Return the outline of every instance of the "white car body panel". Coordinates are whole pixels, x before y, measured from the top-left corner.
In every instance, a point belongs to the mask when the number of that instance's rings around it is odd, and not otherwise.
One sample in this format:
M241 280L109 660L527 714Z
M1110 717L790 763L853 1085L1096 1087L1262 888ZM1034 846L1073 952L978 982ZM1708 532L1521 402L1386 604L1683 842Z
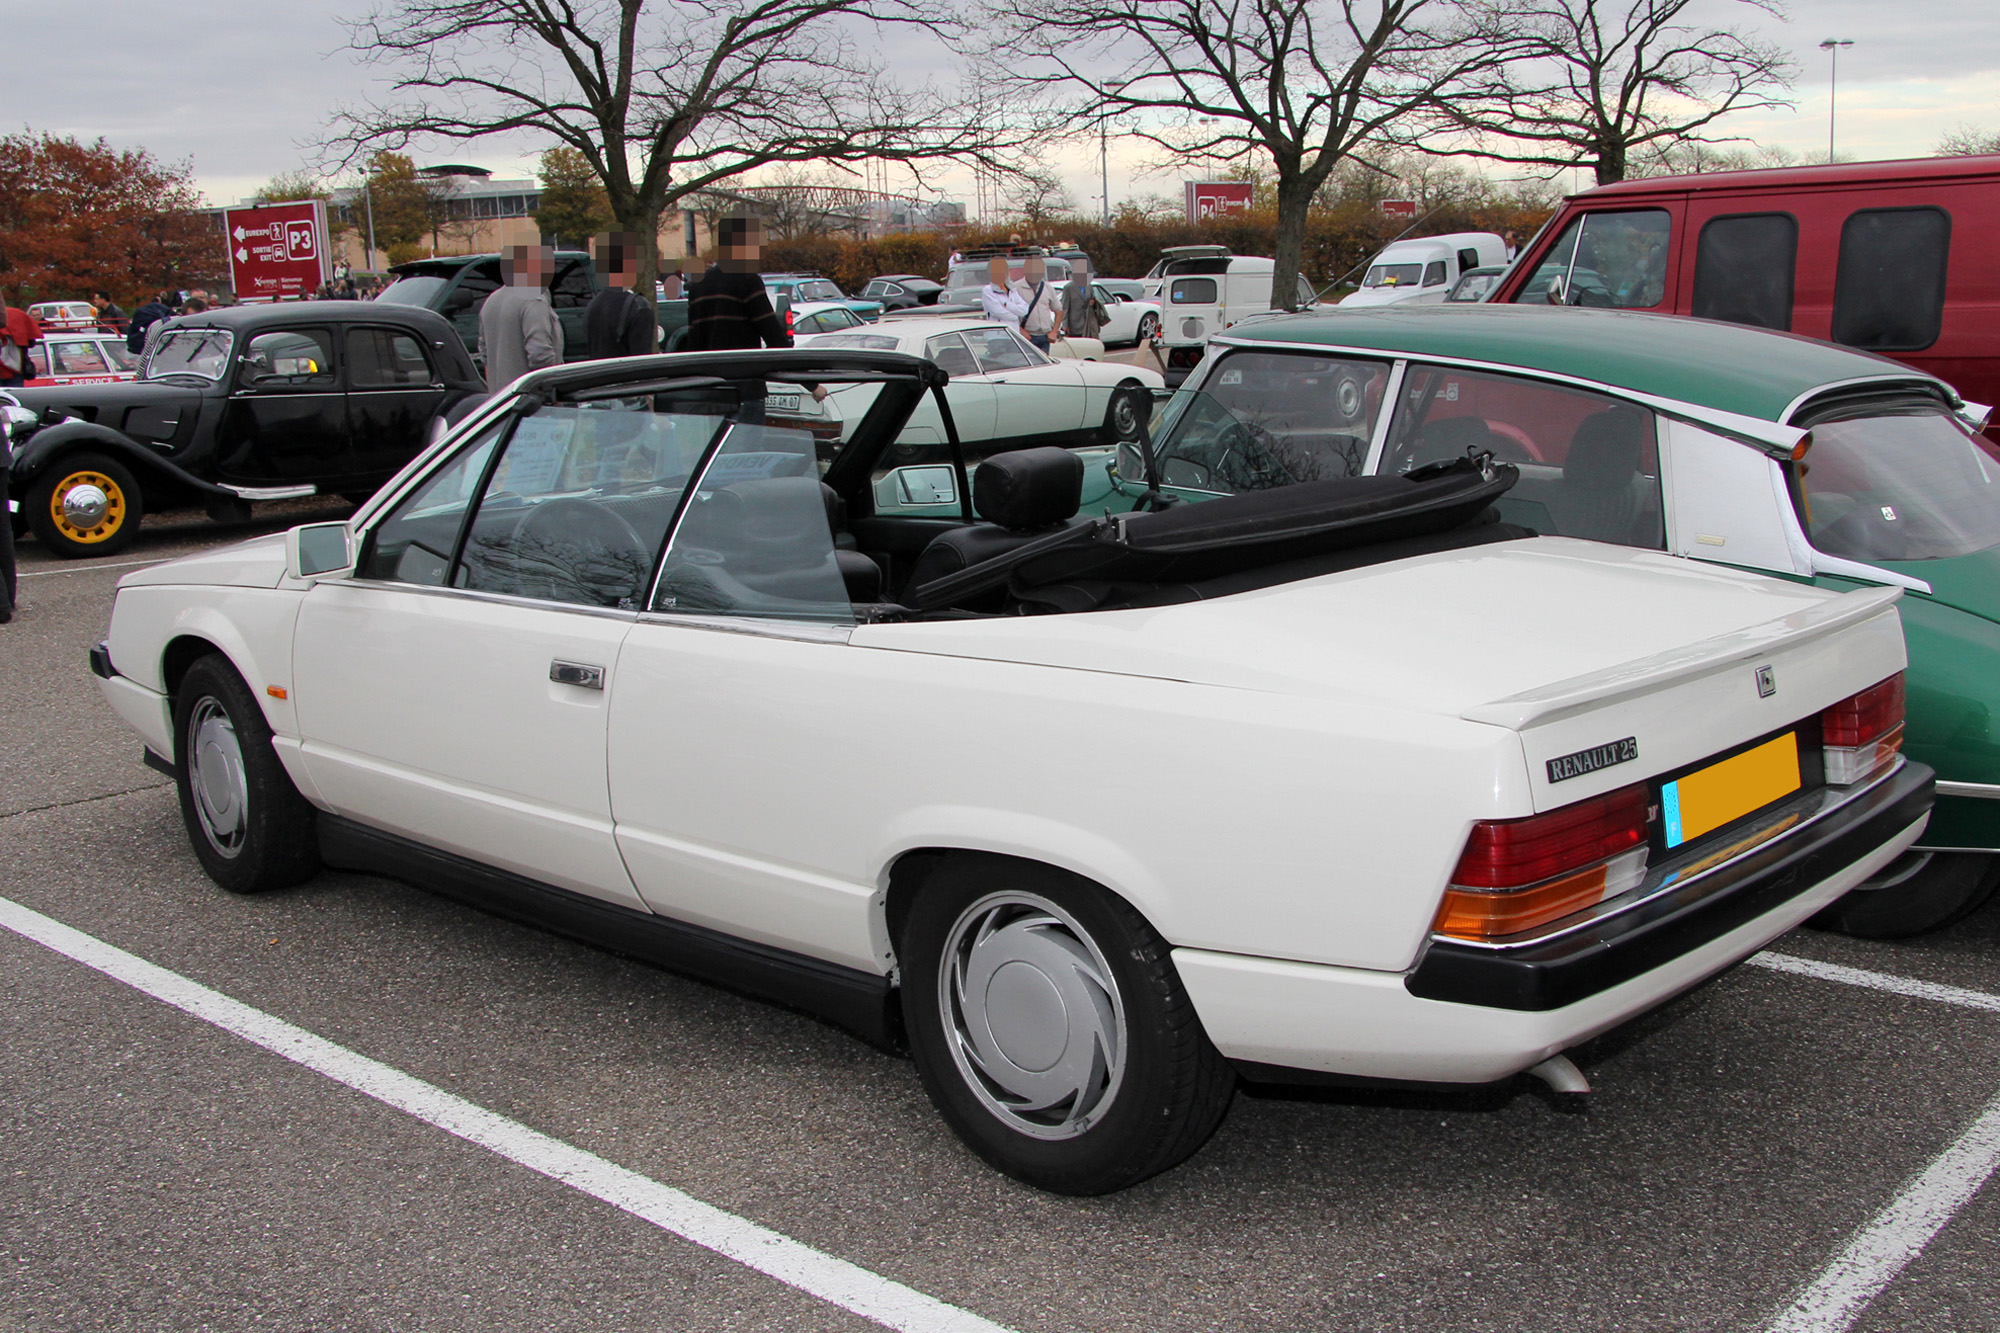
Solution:
M1477 232L1404 239L1392 242L1368 261L1367 268L1392 264L1415 265L1424 270L1438 262L1444 266L1444 277L1437 283L1398 284L1363 287L1344 298L1338 305L1355 308L1406 303L1434 304L1443 302L1463 272L1476 268L1506 265L1505 240L1497 234ZM1461 266L1459 251L1471 250L1477 253L1478 263Z

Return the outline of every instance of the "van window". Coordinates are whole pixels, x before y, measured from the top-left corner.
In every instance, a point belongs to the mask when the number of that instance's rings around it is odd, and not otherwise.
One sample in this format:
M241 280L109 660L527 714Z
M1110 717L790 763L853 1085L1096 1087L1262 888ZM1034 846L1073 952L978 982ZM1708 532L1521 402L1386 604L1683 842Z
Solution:
M1444 260L1430 262L1425 269L1422 285L1426 287L1442 285L1446 280L1446 264Z
M1460 273L1479 267L1481 263L1477 251L1471 248L1462 248L1457 251L1457 259Z
M1213 278L1182 278L1174 280L1170 287L1170 302L1176 304L1214 304L1218 298L1217 281Z
M1936 342L1941 329L1950 234L1950 215L1936 206L1856 211L1843 224L1832 323L1833 340L1856 348L1886 352L1922 350Z
M1671 218L1664 209L1587 212L1571 222L1514 299L1518 303L1546 303L1552 282L1562 279L1566 305L1614 308L1653 308L1664 300L1667 247L1671 237Z
M1704 225L1699 236L1692 308L1694 317L1715 319L1782 331L1791 329L1798 232L1797 220L1787 213L1770 213L1716 217Z

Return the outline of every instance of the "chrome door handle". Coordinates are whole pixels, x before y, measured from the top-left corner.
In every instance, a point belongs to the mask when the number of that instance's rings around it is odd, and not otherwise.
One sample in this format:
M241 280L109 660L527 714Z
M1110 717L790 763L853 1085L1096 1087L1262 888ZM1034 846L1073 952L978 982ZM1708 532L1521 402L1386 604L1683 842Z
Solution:
M593 690L602 690L604 686L604 669L599 666L554 660L550 665L549 678L552 682Z

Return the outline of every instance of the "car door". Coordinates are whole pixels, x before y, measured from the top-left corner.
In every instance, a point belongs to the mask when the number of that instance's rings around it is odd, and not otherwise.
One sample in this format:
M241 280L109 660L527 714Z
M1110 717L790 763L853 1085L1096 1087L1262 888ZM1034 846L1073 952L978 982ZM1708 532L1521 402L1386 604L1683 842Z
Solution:
M840 565L834 546L810 434L774 428L733 427L689 501L661 568L656 591L619 651L607 751L617 842L641 898L658 914L869 972L886 970L885 949L870 933L870 904L879 887L856 869L870 850L860 829L843 826L841 788L857 778L842 760L849 709L840 675L869 671L846 641L855 619Z
M233 381L217 427L217 472L221 480L250 486L273 487L304 483L337 483L353 474L347 434L346 404L335 358L334 325L300 326L261 329L245 335L235 360Z
M444 406L446 387L422 340L406 330L377 326L352 326L345 333L348 428L357 474L385 480L425 446L432 423Z
M715 415L654 408L649 399L612 407L551 405L498 422L410 490L364 535L355 576L316 584L304 599L295 636L293 688L308 775L331 810L417 842L569 890L636 907L641 905L613 840L605 761L607 715L620 686L615 663L688 478L720 428Z
M1073 362L1052 360L1007 327L985 326L967 330L965 336L986 380L996 393L996 443L1009 449L1045 444L1072 445L1080 442L1088 403L1083 377Z

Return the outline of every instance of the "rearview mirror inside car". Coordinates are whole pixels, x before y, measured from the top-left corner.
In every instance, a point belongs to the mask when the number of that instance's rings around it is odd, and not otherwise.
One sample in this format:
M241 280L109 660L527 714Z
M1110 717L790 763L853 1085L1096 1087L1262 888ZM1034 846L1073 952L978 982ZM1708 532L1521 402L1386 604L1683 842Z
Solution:
M895 469L891 474L900 502L907 505L944 505L957 504L959 500L955 471L950 465L913 465Z
M351 573L353 562L349 532L346 523L334 522L304 525L290 529L286 535L287 571L292 578L310 580L344 577Z

